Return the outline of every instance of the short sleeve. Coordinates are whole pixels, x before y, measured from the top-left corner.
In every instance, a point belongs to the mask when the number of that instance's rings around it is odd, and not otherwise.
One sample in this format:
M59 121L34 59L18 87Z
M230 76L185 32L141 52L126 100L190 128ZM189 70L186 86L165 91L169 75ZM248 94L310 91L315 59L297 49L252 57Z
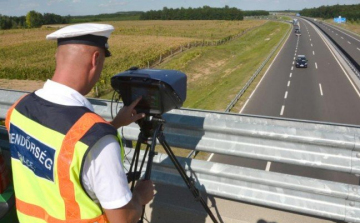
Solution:
M115 136L111 135L108 135L101 138L91 149L85 159L82 175L82 182L87 192L93 200L101 205L104 209L111 209L120 208L127 204L132 199L132 194L129 188L125 172L122 163L120 146Z

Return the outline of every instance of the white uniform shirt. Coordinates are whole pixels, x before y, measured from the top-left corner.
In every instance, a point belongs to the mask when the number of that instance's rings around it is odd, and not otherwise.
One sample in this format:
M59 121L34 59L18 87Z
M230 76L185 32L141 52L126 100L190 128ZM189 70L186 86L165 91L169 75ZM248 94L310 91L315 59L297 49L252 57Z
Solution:
M82 182L86 191L96 203L100 203L103 208L108 209L112 209L119 208L127 204L131 200L132 196L131 192L128 186L126 175L124 171L121 158L120 146L115 136L107 135L102 138L92 147L85 160L84 163L82 175ZM92 111L94 111L90 102L78 92L71 88L48 79L43 88L35 92L36 95L50 102L62 105L71 106L82 106L86 107Z

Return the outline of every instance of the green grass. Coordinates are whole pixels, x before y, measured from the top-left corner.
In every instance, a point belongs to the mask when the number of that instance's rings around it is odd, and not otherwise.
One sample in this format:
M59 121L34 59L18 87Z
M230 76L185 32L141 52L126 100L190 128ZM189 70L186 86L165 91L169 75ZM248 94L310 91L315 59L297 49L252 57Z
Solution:
M359 36L360 34L360 21L354 22L348 21L345 23L340 23L342 24L336 23L332 20L334 19L326 19L328 20L323 20L333 25L346 29L358 34ZM317 19L321 21L323 19Z
M218 46L197 47L183 52L171 58L157 67L164 69L173 69L180 70L188 75L187 99L183 107L223 111L252 75L269 54L272 49L277 45L288 29L290 25L288 24L276 22L268 22L261 26L258 26L240 37ZM115 37L112 47L126 53L120 57L116 56L107 61L108 67L104 75L110 75L114 74L113 69L120 71L134 61L139 60L140 56L144 53L145 44L139 47L140 51L130 51L131 47L126 45L125 49L115 44ZM36 52L37 46L43 53L45 50L45 57L53 57L54 47L53 43L47 42L51 45L44 46L35 44L34 48L29 47ZM188 150L172 148L177 156L186 156L189 152ZM44 61L33 58L26 59L40 67L43 62L51 60L44 57ZM20 47L15 55L19 55L23 64L27 52L21 52ZM143 33L148 33L149 27L136 29L145 37L150 38ZM0 57L5 58L10 55L10 45L6 52L0 51ZM207 159L208 153L199 153L197 159ZM103 98L111 99L112 92L103 96ZM20 44L22 48L27 48L25 43L17 43L16 47ZM128 61L125 60L128 55L135 56ZM44 69L49 69L50 64L44 64ZM118 37L123 43L127 41L125 38ZM162 148L157 147L157 151L164 152ZM135 39L130 35L126 35L127 38ZM24 75L33 72L24 71ZM149 43L153 40L152 34ZM166 31L166 36L171 32ZM12 63L18 63L15 59ZM43 71L45 76L47 75L46 71ZM40 69L35 72L42 72ZM250 94L249 90L246 94Z
M274 22L269 22L264 25L256 28L241 37L219 46L211 46L193 49L175 57L168 62L161 65L160 68L181 70L188 75L187 99L182 107L210 110L224 111L227 106L273 49L281 39L289 28L289 24Z
M137 66L143 68L153 64L159 61L160 56L166 55L173 50L177 50L181 47L186 47L190 44L197 42L208 41L212 43L239 34L248 29L262 25L265 22L260 20L254 21L210 21L111 21L106 23L114 25L115 29L110 38L109 43L112 56L106 60L104 69L97 85L99 94L104 94L108 92L110 88L110 78L114 75L127 69L133 66ZM34 80L45 80L51 77L55 69L55 64L54 57L56 49L56 41L46 41L45 36L59 28L55 26L45 26L38 29L21 29L0 31L0 78L11 79Z
M112 22L117 29L109 42L113 56L106 60L104 70L100 82L99 90L105 94L104 98L110 99L111 95L105 93L109 92L110 77L135 65L145 67L147 61L156 60L162 52L166 52L169 48L178 46L194 40L209 39L215 38L219 39L241 32L246 29L252 28L251 30L239 37L219 46L211 46L197 47L178 54L169 59L157 68L180 70L188 75L187 99L183 107L223 111L281 38L289 25L277 22L266 22L258 20L249 22L241 21L197 21L189 23L189 21L150 21ZM33 30L13 30L0 32L0 77L10 79L22 79L45 80L51 77L55 66L54 58L56 43L51 41L46 41L44 37L55 29L35 29ZM175 30L185 30L189 29L185 36L177 37L183 33ZM162 35L157 37L158 31Z

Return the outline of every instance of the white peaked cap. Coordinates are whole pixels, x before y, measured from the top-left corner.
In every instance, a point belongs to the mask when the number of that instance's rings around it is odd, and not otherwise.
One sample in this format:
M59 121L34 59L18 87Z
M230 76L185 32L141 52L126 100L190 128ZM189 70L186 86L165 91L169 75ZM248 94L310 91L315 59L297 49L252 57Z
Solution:
M108 57L112 55L108 49L109 47L107 41L110 35L114 31L114 27L112 25L91 23L85 23L83 24L70 25L60 29L46 36L46 39L51 40L57 40L58 46L68 44L82 44L100 47L105 50L105 56Z
M108 38L109 38L110 34L114 31L114 27L111 25L106 24L86 23L82 23L84 24L80 24L70 25L60 29L46 36L47 41L48 40L56 40L60 38L68 38L86 35L90 35L101 36Z

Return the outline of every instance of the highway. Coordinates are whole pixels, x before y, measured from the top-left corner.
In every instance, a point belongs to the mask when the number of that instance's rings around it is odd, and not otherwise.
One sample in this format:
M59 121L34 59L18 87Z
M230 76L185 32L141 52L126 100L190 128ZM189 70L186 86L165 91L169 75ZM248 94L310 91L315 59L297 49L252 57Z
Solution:
M360 125L360 95L359 90L353 82L346 71L327 44L316 26L303 19L299 19L300 23L301 36L297 36L293 31L253 92L247 100L239 113L245 114L285 118L307 121L307 120L314 121L355 125ZM238 158L217 155L211 157L211 161L225 163L263 170L296 175L325 180L329 180L351 184L359 185L359 177L354 175L331 171L321 170L284 164L244 158ZM297 55L305 55L308 60L308 68L295 68L295 60ZM355 38L344 34L340 36L338 31L339 38L343 37L344 39L341 44L349 44L350 38ZM354 51L352 47L351 55L357 55L356 58L360 59L360 51ZM352 46L360 43L353 39L351 42Z
M354 59L353 63L356 63L357 68L359 69L360 67L360 40L359 36L355 34L345 30L338 27L333 26L326 23L318 22L316 22L316 23L320 29L324 31L327 35L339 44L346 52L348 54Z
M261 83L243 108L241 113L246 114L252 114L277 117L283 117L297 119L338 123L360 125L360 96L359 91L352 82L327 45L319 35L313 26L301 19L300 21L302 36L291 35L270 69L263 79ZM308 68L296 68L294 63L296 55L305 55L308 60Z

